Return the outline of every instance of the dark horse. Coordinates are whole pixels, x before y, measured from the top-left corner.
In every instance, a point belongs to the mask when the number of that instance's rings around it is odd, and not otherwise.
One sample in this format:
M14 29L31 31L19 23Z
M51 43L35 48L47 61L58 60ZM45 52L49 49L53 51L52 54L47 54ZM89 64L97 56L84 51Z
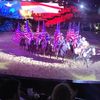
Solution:
M53 46L50 41L48 41L46 46L45 53L45 54L50 56L50 59L53 53Z
M41 40L40 41L37 46L37 48L38 54L42 54L45 55L46 48L47 44L47 41L43 39Z
M24 48L26 47L26 38L24 36L20 38L20 42L19 45Z
M28 51L32 53L32 54L35 53L36 53L36 41L37 40L33 39L29 42L31 43L28 45Z
M60 56L62 57L62 61L64 62L64 58L66 57L68 49L69 50L70 50L70 46L68 42L62 42L64 43L60 43L62 44L60 45L57 57Z

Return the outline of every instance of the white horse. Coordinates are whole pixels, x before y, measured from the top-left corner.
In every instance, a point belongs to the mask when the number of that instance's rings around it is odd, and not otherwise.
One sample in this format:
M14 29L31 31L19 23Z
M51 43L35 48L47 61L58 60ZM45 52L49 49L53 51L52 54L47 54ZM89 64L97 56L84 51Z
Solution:
M90 58L95 55L96 55L96 51L95 47L91 47L91 46L87 48L86 48L83 50L76 48L75 53L79 56L75 57L75 60L81 59L86 66L88 67L88 65L90 62Z
M82 55L83 55L83 57L88 59L92 57L94 55L96 55L96 51L95 47L90 47L85 50L84 51Z
M86 38L82 38L80 42L79 42L77 46L74 50L74 53L79 56L81 57L83 52L84 52L84 50L88 48L90 46L89 43L84 39Z

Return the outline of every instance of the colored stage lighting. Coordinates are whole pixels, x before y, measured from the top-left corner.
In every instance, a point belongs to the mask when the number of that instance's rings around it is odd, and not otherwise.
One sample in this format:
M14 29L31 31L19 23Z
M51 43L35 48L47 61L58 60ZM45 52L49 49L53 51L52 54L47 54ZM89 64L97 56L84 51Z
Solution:
M12 7L10 10L11 13L14 13L15 11L14 7L13 9Z
M84 7L83 3L82 5L81 3L80 8L83 9Z

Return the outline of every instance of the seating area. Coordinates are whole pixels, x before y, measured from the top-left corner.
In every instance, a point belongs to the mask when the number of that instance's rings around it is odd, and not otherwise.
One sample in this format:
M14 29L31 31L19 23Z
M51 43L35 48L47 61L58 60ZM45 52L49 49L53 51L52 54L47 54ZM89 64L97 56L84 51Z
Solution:
M71 81L65 80L57 80L43 79L23 77L13 76L2 76L1 74L0 79L0 100L62 100L61 98L65 99L66 100L68 99L69 100L99 100L100 96L100 90L99 92L100 85L97 83L75 83ZM74 98L72 99L69 98ZM66 99L64 98L68 98Z

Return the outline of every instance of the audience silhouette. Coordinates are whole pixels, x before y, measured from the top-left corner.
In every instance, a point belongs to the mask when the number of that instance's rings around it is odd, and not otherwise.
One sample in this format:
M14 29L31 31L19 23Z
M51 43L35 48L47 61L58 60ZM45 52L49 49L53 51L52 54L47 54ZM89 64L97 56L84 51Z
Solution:
M66 83L61 83L57 85L56 85L53 90L51 97L51 100L73 100L74 96L74 92L70 86Z

